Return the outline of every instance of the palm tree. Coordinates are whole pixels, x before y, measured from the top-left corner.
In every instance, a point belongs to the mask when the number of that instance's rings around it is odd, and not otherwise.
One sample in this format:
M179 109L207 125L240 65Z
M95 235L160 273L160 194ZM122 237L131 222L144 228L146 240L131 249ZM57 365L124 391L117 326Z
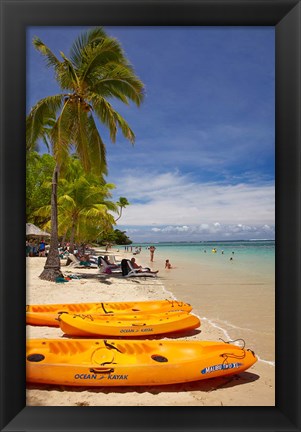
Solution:
M107 174L106 149L96 125L96 118L109 129L111 142L115 142L118 128L133 145L135 138L134 133L119 113L113 108L108 99L116 99L126 104L132 100L138 107L143 99L143 83L135 74L133 69L126 58L119 43L116 39L109 37L100 26L82 34L73 44L68 58L61 52L61 62L48 47L37 36L33 41L34 46L45 58L48 66L54 69L56 79L63 93L41 99L31 110L26 121L26 133L27 149L34 149L37 141L47 134L56 163L52 179L51 210L51 238L50 249L45 266L40 278L48 280L52 280L61 275L58 251L57 187L59 172L63 170L66 157L73 151L77 154L85 171L90 171L100 175ZM52 126L44 128L53 122Z
M70 246L72 251L75 242L84 243L88 240L95 240L103 230L108 228L112 229L114 223L114 218L108 211L116 212L117 208L116 204L108 200L110 195L111 184L100 185L90 176L81 175L73 183L65 183L64 193L59 196L58 200L59 222L64 227L64 231L68 230L70 233Z
M78 242L85 242L85 240L95 240L103 230L111 229L115 222L113 216L108 212L117 212L118 208L116 204L108 199L111 198L111 191L115 186L104 181L100 182L98 177L90 173L86 174L76 158L69 158L68 167L62 179L61 175L58 185L58 232L59 236L67 237L70 242L70 249L73 253L74 239ZM42 227L45 229L51 229L51 206L47 205L39 208L33 215L48 218L48 222ZM43 187L51 187L51 184L44 182Z
M119 208L118 214L118 218L115 219L115 223L120 219L122 215L122 211L126 206L130 205L130 204L127 199L128 198L123 197L120 197L118 202L116 202L116 204Z

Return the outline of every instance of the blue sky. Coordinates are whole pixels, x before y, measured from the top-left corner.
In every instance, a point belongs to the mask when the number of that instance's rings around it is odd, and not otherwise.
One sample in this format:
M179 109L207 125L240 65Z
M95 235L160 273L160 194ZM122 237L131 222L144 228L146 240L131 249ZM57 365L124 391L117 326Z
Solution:
M129 123L136 136L134 147L119 134L115 144L111 143L106 130L100 125L100 132L106 144L109 173L107 181L116 184L113 198L127 197L131 205L125 209L117 227L126 231L131 239L136 242L214 240L223 239L275 239L275 183L274 179L275 149L275 49L274 27L105 27L108 34L117 38L146 88L146 97L141 107L123 105L112 101L113 105ZM67 55L74 40L85 27L32 27L27 29L27 110L41 98L59 92L52 71L47 69L42 56L32 48L32 38L36 35L58 55L61 50Z

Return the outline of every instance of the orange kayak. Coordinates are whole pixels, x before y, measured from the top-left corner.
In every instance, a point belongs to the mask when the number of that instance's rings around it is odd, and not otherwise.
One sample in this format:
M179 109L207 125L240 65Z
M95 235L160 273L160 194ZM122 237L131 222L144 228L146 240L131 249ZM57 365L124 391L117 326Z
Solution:
M175 311L182 310L188 312L192 310L192 306L190 304L175 300L159 300L157 301L123 302L80 303L68 304L56 304L34 305L27 305L26 310L26 323L31 325L48 326L52 326L59 327L57 319L59 313L62 312L76 313L95 314L100 314L104 315L108 314L127 313L153 313L168 311Z
M258 360L253 352L237 346L222 342L175 340L129 340L73 339L32 339L27 341L26 360L27 381L33 383L51 384L77 386L124 386L157 385L183 383L241 373L250 367Z
M104 316L100 315L73 314L63 313L58 316L58 321L61 329L66 335L71 336L95 337L102 336L108 336L112 337L116 336L131 337L155 335L194 329L200 326L200 321L198 317L187 312L183 311L178 312L165 312L154 314L120 314Z

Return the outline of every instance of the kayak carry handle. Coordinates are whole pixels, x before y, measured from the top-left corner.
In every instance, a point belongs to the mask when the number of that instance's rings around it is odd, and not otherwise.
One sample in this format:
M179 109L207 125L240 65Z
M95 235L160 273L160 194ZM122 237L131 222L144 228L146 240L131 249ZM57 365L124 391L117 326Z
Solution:
M56 316L55 320L60 321L61 321L61 318L60 318L62 314L69 314L69 312L65 311L60 311L56 313L58 314L57 317Z
M132 326L145 326L148 324L145 323L141 324L137 323L132 323Z
M92 373L110 373L114 372L114 368L102 367L99 367L95 368L91 368L90 371Z

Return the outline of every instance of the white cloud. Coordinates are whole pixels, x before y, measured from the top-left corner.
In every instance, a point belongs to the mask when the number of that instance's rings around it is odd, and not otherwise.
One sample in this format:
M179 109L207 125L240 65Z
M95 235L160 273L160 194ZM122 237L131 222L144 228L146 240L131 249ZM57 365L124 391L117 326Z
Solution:
M190 225L185 226L171 225L152 228L147 226L142 226L135 230L135 233L131 235L131 239L138 242L149 241L189 241L235 239L274 239L275 234L275 230L274 226L248 225L241 224L233 225L220 224L212 223L214 224L200 225ZM131 234L132 230L128 228L127 233Z
M275 192L273 183L251 184L243 183L234 185L213 183L198 183L194 181L189 176L181 175L177 172L156 175L144 172L136 172L135 175L130 174L118 180L116 192L117 196L126 196L131 204L124 211L120 224L128 226L137 226L156 225L157 231L160 225L177 227L177 231L182 232L188 231L188 226L196 226L202 229L219 230L223 225L232 226L232 230L236 232L240 230L247 231L253 226L269 227L274 225L275 213ZM166 232L170 228L164 228Z

